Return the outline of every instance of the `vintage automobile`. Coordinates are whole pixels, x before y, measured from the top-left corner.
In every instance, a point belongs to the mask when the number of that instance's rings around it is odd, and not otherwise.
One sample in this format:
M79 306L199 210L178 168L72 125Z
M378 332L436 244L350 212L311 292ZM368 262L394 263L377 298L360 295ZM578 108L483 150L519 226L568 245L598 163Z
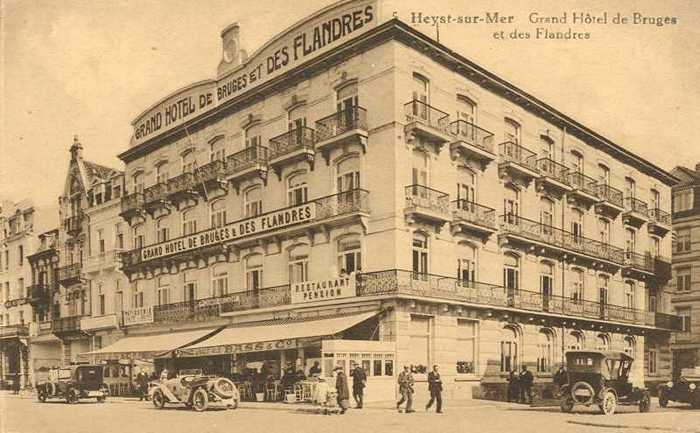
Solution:
M629 378L630 370L634 359L623 352L615 351L596 351L576 350L566 352L567 382L561 389L561 396L560 407L563 412L571 412L576 404L586 406L597 405L603 414L610 415L614 413L618 405L638 405L640 412L648 412L650 408L650 394L647 389L634 387Z
M109 391L108 387L103 381L103 365L76 365L68 367L50 370L48 381L37 384L37 397L40 402L44 402L48 399L65 399L67 403L72 404L77 403L82 398L95 398L100 403L105 401Z
M691 404L692 408L696 409L700 408L700 366L693 368L685 368L681 370L681 374L679 378L659 387L658 394L659 405L663 407L667 406L669 401L687 403Z
M206 410L210 403L221 405L233 409L237 408L240 401L240 395L234 383L228 379L220 377L203 375L200 371L183 371L174 378L158 382L151 382L152 386L149 391L149 396L155 407L162 408L167 404L182 404L200 412Z

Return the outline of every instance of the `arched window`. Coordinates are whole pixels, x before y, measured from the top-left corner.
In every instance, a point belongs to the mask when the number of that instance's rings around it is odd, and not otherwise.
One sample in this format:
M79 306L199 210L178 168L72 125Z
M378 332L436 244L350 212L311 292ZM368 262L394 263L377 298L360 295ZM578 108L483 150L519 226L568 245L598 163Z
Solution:
M540 200L540 222L543 226L542 228L544 234L552 234L553 231L552 228L554 225L555 216L554 214L555 210L554 202L548 198L542 197Z
M457 197L459 208L463 210L469 211L474 207L469 205L477 202L477 177L474 171L465 167L458 167L457 173L458 177L457 188Z
M515 295L519 288L519 275L520 277L519 259L515 254L507 253L504 257L503 284L508 303L511 307L514 303Z
M652 210L659 209L661 208L661 200L659 191L653 188L650 190L651 200L649 208Z
M599 163L601 164L598 164L599 171L598 176L598 183L602 185L610 185L610 170L605 164Z
M606 244L611 244L612 240L611 239L610 224L609 220L602 217L598 219L598 223L599 239L601 243Z
M254 254L247 257L245 261L246 289L250 292L256 292L262 287L263 281L263 259L261 254Z
M261 139L261 130L260 123L256 123L247 127L244 134L245 138L245 147L250 148L260 146L262 142Z
M630 309L635 309L635 284L630 281L625 281L625 306Z
M337 192L340 193L360 188L360 160L357 156L344 159L338 163L336 169L337 175L336 182Z
M610 337L605 334L599 334L597 337L596 342L597 345L595 350L606 351L610 349Z
M155 175L156 179L155 180L156 184L159 183L164 183L168 181L169 177L168 169L168 165L166 161L161 161L156 165L155 170Z
M628 199L635 199L636 197L636 183L634 179L630 177L626 177L625 180L625 197Z
M362 270L361 239L359 235L350 235L342 238L337 241L338 261L338 270L339 274L345 273L350 274L354 272L358 272Z
M289 250L289 255L288 259L289 267L289 283L296 283L308 281L309 248L308 245L299 245Z
M513 371L518 372L519 359L518 352L519 348L518 341L518 335L516 330L510 326L506 326L501 331L500 354L500 368L501 372L508 372Z
M629 356L633 358L635 358L635 352L636 346L634 338L630 336L626 336L624 339L624 352Z
M352 115L354 107L359 106L357 82L351 82L337 89L336 94L337 111L345 114L340 118L346 120L345 126L351 127L352 123L347 123L350 119L354 120L354 115L352 118L347 116Z
M258 184L246 190L244 197L244 209L245 217L253 217L262 214L263 210L262 188Z
M288 111L288 130L291 131L297 130L300 134L306 125L306 106L302 104L294 107Z
M582 350L584 346L583 341L583 334L579 331L570 331L568 338L567 350Z
M228 282L228 272L225 263L221 263L216 265L212 268L212 297L218 297L226 295L229 291Z
M217 161L224 161L226 157L225 152L225 141L223 136L219 136L215 138L210 142L210 162Z
M552 299L554 287L554 265L549 262L540 262L540 291L542 298L543 307L544 311L548 311L550 303Z
M185 236L193 234L197 232L197 224L196 217L194 209L183 211L182 216L182 235Z
M521 132L521 128L520 124L516 121L509 118L504 118L504 124L505 140L507 143L511 143L517 146L520 142ZM518 161L520 158L519 150L511 148L511 152L517 152L517 154L510 154L507 156L515 157Z
M132 231L133 235L133 247L136 249L145 247L145 238L143 225L140 224L133 227Z
M474 139L475 130L474 126L477 122L477 105L474 101L467 97L462 95L457 95L457 104L458 106L456 116L458 123L458 133L463 136Z
M571 150L571 173L579 173L584 174L584 156L579 152L575 150Z
M162 276L157 278L157 299L158 305L165 305L171 303L170 290L170 286L168 277Z
M428 240L424 234L416 232L413 236L412 243L412 258L413 272L416 274L427 274L428 272L429 257Z
M168 241L170 238L169 228L168 224L167 217L162 217L155 221L156 237L156 242L159 243Z
M224 227L227 223L227 217L226 204L224 200L222 199L213 202L210 207L211 225L212 228Z
M132 177L132 187L133 193L142 193L144 189L144 176L142 171L140 171L135 173Z
M573 275L572 280L572 290L571 297L572 301L576 304L581 304L584 298L585 280L585 272L581 269L575 268L571 270Z
M460 243L458 246L457 273L457 277L461 284L469 285L476 280L477 258L476 248L470 244Z
M626 236L625 243L625 250L627 254L627 258L631 260L636 250L636 231L631 228L625 228L625 235Z
M504 192L504 213L507 223L512 224L519 224L518 214L519 216L519 191L513 187L507 186Z
M307 172L301 172L290 176L287 180L287 190L288 206L294 206L308 202Z
M422 75L414 72L413 75L413 100L418 101L424 104L430 104L430 87L428 79ZM414 113L415 116L418 113Z
M189 173L194 171L197 166L197 164L194 150L190 150L182 155L182 173Z
M551 372L553 357L553 341L554 339L551 330L547 329L541 329L537 336L537 348L538 352L537 363L537 373L547 373Z

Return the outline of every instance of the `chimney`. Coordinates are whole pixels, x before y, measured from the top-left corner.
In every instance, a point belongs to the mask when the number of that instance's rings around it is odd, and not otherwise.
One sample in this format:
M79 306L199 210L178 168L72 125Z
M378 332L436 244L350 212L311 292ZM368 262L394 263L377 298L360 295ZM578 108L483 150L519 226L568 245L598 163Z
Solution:
M77 160L82 159L82 151L83 149L81 144L80 143L77 135L75 135L73 139L73 143L70 149L71 156L72 160Z
M698 162L697 164L696 162L695 169L696 173L700 175L700 162Z

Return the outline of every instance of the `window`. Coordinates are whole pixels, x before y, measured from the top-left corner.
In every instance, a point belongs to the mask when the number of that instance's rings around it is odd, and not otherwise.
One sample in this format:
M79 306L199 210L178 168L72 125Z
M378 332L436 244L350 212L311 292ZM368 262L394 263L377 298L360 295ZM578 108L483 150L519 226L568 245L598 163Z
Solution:
M139 248L143 248L145 244L145 239L143 231L143 225L138 225L133 227L132 232L133 230L133 247L137 249Z
M341 193L354 190L360 188L360 163L359 158L355 157L344 159L337 164L337 177L336 182L337 192Z
M599 334L597 337L596 342L596 350L599 350L604 351L609 350L610 346L610 339L607 335L603 334Z
M428 160L427 155L423 151L418 149L414 149L412 155L412 185L429 186L428 180ZM418 191L414 191L414 196L418 195ZM421 188L420 194L424 194Z
M344 116L340 118L345 121L344 126L350 126L354 124L353 110L353 108L359 106L357 83L350 83L338 89L336 93L337 109L338 113L344 113Z
M182 154L182 173L188 173L192 172L196 169L197 165L194 150L190 150Z
M674 192L673 197L673 212L679 212L693 209L694 204L693 201L693 189L687 189L680 191Z
M144 296L143 291L141 291L139 287L138 282L134 282L132 288L132 308L143 308L144 304Z
M607 166L603 164L599 164L598 166L599 170L598 175L598 184L605 185L610 185L610 171L608 167Z
M660 255L660 240L659 238L654 236L650 236L650 250L651 254L655 257L659 257Z
M289 250L289 283L296 283L308 281L308 273L309 249L307 245L300 245Z
M691 291L691 280L692 268L678 268L676 272L676 291Z
M119 185L113 185L112 190L112 195L114 199L117 199L121 197L121 186Z
M476 193L477 189L476 182L476 174L470 169L463 167L458 167L457 198L459 207L464 210L470 211L470 207L468 204L477 202L477 198Z
M462 95L457 95L457 104L458 106L456 116L457 120L462 120L468 124L476 124L476 114L477 105L474 101L467 97ZM475 130L471 127L469 131L459 131L463 134L466 132L472 132ZM460 122L461 126L467 127L464 123Z
M23 266L24 254L24 250L23 245L19 245L18 248L18 264L20 267Z
M457 278L462 285L470 286L472 282L476 281L476 271L477 267L476 254L476 248L468 244L460 243L458 246L457 271Z
M648 363L648 374L657 374L658 357L658 353L657 348L654 342L647 343L648 351L647 355Z
M611 244L610 229L610 223L607 219L599 218L598 223L599 239L601 243L606 244Z
M553 235L554 219L554 202L547 198L541 198L540 203L540 223L542 224L542 228L543 234L548 235Z
M227 270L224 264L219 264L214 266L212 270L212 297L218 297L226 295L229 291L228 286L228 275Z
M583 212L577 209L573 209L571 217L571 231L573 235L573 239L574 243L578 244L582 243L584 230L583 226L584 216Z
M554 142L549 136L545 135L540 135L540 143L541 153L542 157L551 160L555 160L555 147ZM551 165L548 165L547 168L551 167Z
M290 176L287 181L287 190L288 206L294 206L299 205L307 202L308 198L308 189L306 179L306 173L297 173L297 174Z
M169 177L168 171L168 167L166 162L160 162L155 168L156 180L156 184L160 183L164 183L168 181Z
M124 250L124 235L122 231L122 224L118 222L115 226L115 240L116 248L120 250Z
M170 238L169 234L169 230L166 217L163 217L155 221L156 237L156 242L159 243L168 241Z
M255 254L248 257L245 262L246 289L250 292L256 292L262 287L263 281L263 269L262 254Z
M144 189L144 179L143 172L137 172L132 176L132 180L133 192L136 193L142 193Z
M582 154L576 151L571 151L571 173L584 173L584 158Z
M650 289L648 296L648 311L653 312L657 312L658 308L658 304L657 306L658 301L657 297L656 292Z
M340 273L344 271L348 274L361 271L362 267L361 241L359 236L354 235L344 237L337 241L338 255L338 272Z
M168 277L162 276L164 277L158 277L157 282L157 301L158 305L166 305L171 303L170 288Z
M518 372L519 359L518 352L519 348L518 341L518 336L516 330L508 326L501 330L500 353L500 372L505 373L512 371Z
M424 274L428 273L428 239L423 233L415 233L412 242L412 260L413 272L417 274Z
M197 222L193 210L187 210L182 213L182 235L185 236L193 234L197 232Z
M625 298L625 304L626 308L633 309L635 308L635 286L633 282L627 281L625 284L625 290L624 294Z
M102 229L98 229L97 232L97 240L98 254L104 254L105 252L105 247L104 230Z
M634 253L636 250L636 232L634 229L628 228L625 230L626 238L625 248L629 258L632 255L628 253Z
M103 317L106 313L106 309L105 296L103 289L102 283L98 283L97 289L98 299L98 315Z
M217 161L224 161L226 157L225 152L225 140L221 137L216 137L211 141L210 146L210 162Z
M568 336L568 343L566 347L567 350L581 350L583 347L583 334L579 331L572 331Z
M519 123L509 118L505 118L504 121L505 142L509 142L519 146L520 143L521 131L521 127ZM509 155L512 156L516 156L517 160L519 155Z
M259 146L261 145L260 125L256 124L249 127L245 130L245 147L248 148Z
M573 268L572 288L571 298L574 303L578 304L582 303L584 298L585 280L585 273L582 269L575 268L574 270Z
M16 296L20 298L23 297L29 297L29 292L25 293L25 291L24 278L18 278L17 283L17 290L18 296Z
M429 80L425 77L417 73L413 73L413 81L412 98L414 102L413 107L413 115L425 119L428 117L428 112L427 107L430 103L430 91Z
M254 186L247 190L244 197L245 215L247 217L253 217L262 214L263 203L262 198L262 188L259 186Z
M676 239L676 252L680 253L689 252L691 249L691 234L690 229L686 228L687 229L678 229Z
M635 197L636 199L636 184L635 180L629 177L625 177L625 197L634 199Z
M691 317L691 307L682 307L680 308L676 308L676 314L681 317L682 321L682 332L690 333L692 328Z
M598 275L598 287L599 289L598 298L600 309L600 315L604 318L607 313L608 296L608 292L609 278L607 275Z
M661 208L661 202L660 195L659 191L655 189L651 189L650 192L651 200L650 207L648 207L652 210Z
M624 339L624 352L629 356L634 358L635 356L635 350L636 348L635 341L632 337L628 336L627 335Z
M509 187L505 187L504 204L504 214L509 224L518 224L519 206L519 192L515 188Z
M414 373L427 373L430 363L431 358L430 347L431 340L432 318L427 316L410 315L409 331L410 347L406 358Z
M503 284L509 305L513 305L514 301L515 295L519 288L519 258L512 254L507 253L504 257Z
M217 200L211 204L210 212L211 218L211 228L217 228L225 226L227 222L227 213L224 200Z
M551 331L547 329L541 329L537 336L537 364L536 369L538 373L550 373L552 368L553 348L553 335Z
M542 297L543 307L544 311L548 311L549 305L552 299L554 287L554 267L551 263L547 262L541 262L540 265L540 292Z
M476 374L477 368L476 363L478 358L477 353L477 328L478 322L466 320L458 320L457 325L457 353L456 372L459 374Z
M20 310L19 313L19 320L18 324L23 326L25 324L24 317L24 311Z

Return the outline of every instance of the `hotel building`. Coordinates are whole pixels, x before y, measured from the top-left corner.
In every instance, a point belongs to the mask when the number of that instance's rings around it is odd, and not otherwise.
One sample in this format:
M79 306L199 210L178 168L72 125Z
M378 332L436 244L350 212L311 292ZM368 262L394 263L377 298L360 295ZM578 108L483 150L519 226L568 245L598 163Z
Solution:
M131 145L124 153L126 193L121 201L121 214L128 226L132 249L122 254L122 270L130 281L124 289L124 338L89 354L96 359L154 358L156 365L237 374L252 363L266 360L275 372L292 362L305 368L319 360L326 375L335 365L366 367L372 399L393 399L398 368L409 364L416 373L419 396L431 364L440 364L447 393L456 397L504 398L506 372L525 363L535 374L537 386L543 397L565 350L583 348L625 350L637 359L632 376L636 383L665 381L670 374L669 333L680 328L678 317L668 314L669 299L662 289L670 274L671 187L678 179L395 18L383 17L375 1L340 1L296 23L249 56L240 46L238 24L222 31L223 54L215 78L194 83L159 101L136 118Z

